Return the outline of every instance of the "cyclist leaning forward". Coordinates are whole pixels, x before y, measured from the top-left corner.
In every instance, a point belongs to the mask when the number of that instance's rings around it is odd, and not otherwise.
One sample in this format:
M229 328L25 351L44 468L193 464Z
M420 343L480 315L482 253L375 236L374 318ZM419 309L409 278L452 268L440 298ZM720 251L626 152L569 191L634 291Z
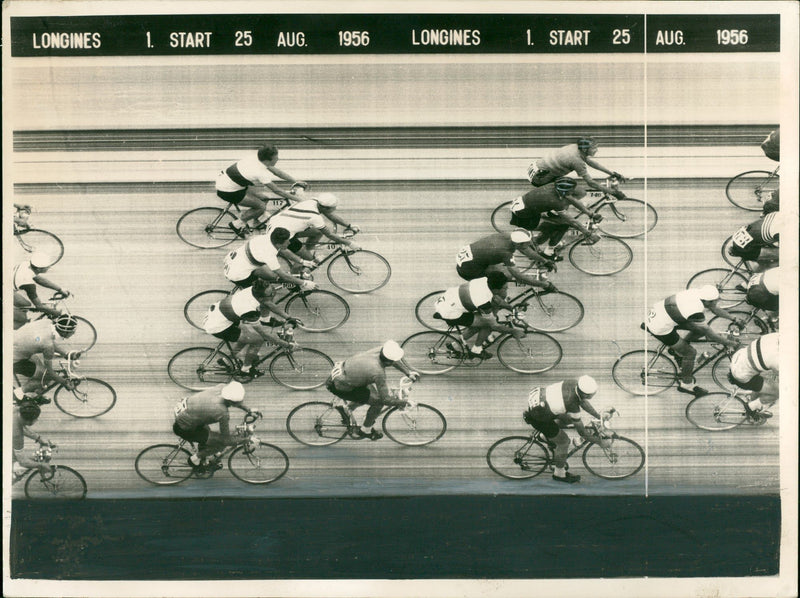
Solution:
M766 410L764 403L770 405L778 400L779 393L777 376L779 371L780 356L779 347L779 333L775 332L764 335L734 353L731 358L728 380L738 387L752 392L746 403L749 416L764 419L772 417L772 413Z
M252 285L258 278L270 282L284 282L299 286L304 291L310 291L316 289L317 285L311 281L301 279L284 271L278 258L278 252L287 247L291 238L291 234L286 228L276 227L266 233L253 237L240 246L228 253L224 259L223 273L228 280L240 287L246 287Z

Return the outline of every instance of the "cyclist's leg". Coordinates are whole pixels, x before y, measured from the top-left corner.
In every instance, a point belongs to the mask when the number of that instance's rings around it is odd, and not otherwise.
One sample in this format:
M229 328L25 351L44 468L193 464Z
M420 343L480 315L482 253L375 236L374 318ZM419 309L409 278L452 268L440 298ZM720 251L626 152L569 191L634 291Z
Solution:
M243 188L236 191L224 191L217 189L216 194L222 200L234 206L238 207L242 204L247 192L247 188ZM240 214L240 217L234 219L231 223L237 230L243 228L247 221L243 218L244 214Z
M744 347L738 350L732 355L729 372L729 381L744 390L751 391L750 397L746 402L750 410L756 412L762 411L766 405L770 405L778 399L778 388L777 377L770 372L762 372L753 367L748 356L748 348Z
M256 329L256 325L245 323L240 323L237 327L238 333L237 337L232 346L235 356L242 361L242 365L241 372L246 374L251 372L251 370L258 360L258 354L260 350L264 345L266 341L265 337Z
M672 331L679 339L672 343L665 343L679 358L680 366L679 389L683 387L687 389L694 388L694 379L692 374L697 354L696 350L687 339L680 338L676 331Z
M28 311L33 305L25 294L18 292L14 292L13 328L16 330L28 322Z
M457 266L456 270L459 276L464 280L469 281L486 275L487 269L485 266L469 261Z

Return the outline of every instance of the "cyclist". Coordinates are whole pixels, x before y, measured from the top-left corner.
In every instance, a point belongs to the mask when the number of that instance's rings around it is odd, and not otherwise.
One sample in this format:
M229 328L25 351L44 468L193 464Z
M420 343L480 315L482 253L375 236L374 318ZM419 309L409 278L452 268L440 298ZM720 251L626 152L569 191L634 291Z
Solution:
M764 335L734 353L731 358L729 377L729 381L738 387L752 392L746 404L749 415L766 419L772 417L772 413L766 410L763 401L771 405L778 399L778 388L777 375L779 371L779 332Z
M782 224L781 211L776 211L767 214L759 219L739 228L732 236L732 242L728 250L730 256L757 262L756 272L775 265L778 261L778 249L774 246L779 240L779 235Z
M48 271L51 258L42 252L34 252L27 261L20 262L14 267L12 276L14 295L14 329L18 328L27 322L26 308L31 309L45 313L52 317L59 316L62 312L44 304L38 296L37 291L37 284L55 291L65 297L71 294L59 285L41 275Z
M571 378L543 387L533 387L528 395L527 408L523 413L524 421L543 434L554 447L554 465L553 480L572 484L580 481L580 476L567 472L567 457L570 441L564 429L572 424L583 439L608 449L610 441L586 429L582 422L580 413L582 409L603 422L611 417L609 410L601 416L590 403L590 399L596 395L598 388L597 382L591 376L583 375L577 379Z
M262 373L252 367L258 359L258 352L265 343L271 343L290 350L297 347L296 343L284 341L273 332L274 327L288 323L296 326L300 321L285 313L274 301L277 288L262 279L257 279L251 286L237 290L220 301L210 306L203 321L203 328L205 332L230 343L235 354L243 363L239 373L254 377ZM281 320L275 319L272 314L278 316Z
M32 211L31 205L25 204L20 204L14 203L15 213L13 220L15 228L24 229L30 228L28 221Z
M535 230L539 225L541 216L559 214L572 226L589 235L588 230L573 219L565 216L567 210L571 205L583 213L596 220L602 220L602 216L586 208L581 200L586 194L585 190L578 188L575 180L568 177L561 177L553 183L535 188L523 195L517 197L510 206L511 216L510 224L531 231Z
M626 198L620 190L609 190L604 188L590 176L587 167L588 166L605 173L622 181L626 180L620 173L609 170L592 158L597 153L598 147L596 141L589 137L580 137L576 143L567 145L552 152L529 167L528 172L528 179L534 187L540 187L568 174L573 171L584 180L589 187L596 190L610 193L619 199Z
M359 353L341 362L336 362L326 383L326 389L345 403L339 405L334 399L334 404L340 413L345 424L350 425L349 411L356 405L370 405L361 426L355 431L358 439L368 438L373 441L383 438L383 433L373 429L374 424L384 405L406 407L409 403L395 392L389 390L386 379L385 368L392 366L413 381L419 380L419 373L411 370L403 360L404 351L395 340L387 340L382 346Z
M760 146L766 157L774 161L779 162L780 160L780 145L779 128L770 132L767 138L762 142Z
M690 343L705 337L712 341L735 349L739 347L739 342L717 333L704 323L706 309L719 316L732 321L740 328L744 328L744 323L736 318L718 305L719 293L718 289L710 284L699 288L692 288L673 294L653 305L648 315L646 323L642 323L641 327L665 345L680 365L680 375L678 383L678 391L699 396L708 394L707 390L696 385L692 374L697 352ZM685 338L679 335L677 330L688 330L689 334Z
M231 434L229 408L234 407L253 415L260 415L259 411L253 411L243 403L245 390L241 383L232 381L226 384L222 383L190 396L185 397L175 406L173 432L179 437L197 445L197 451L188 458L189 464L196 468L202 468L208 465L208 458L221 449L241 442L241 437ZM218 422L219 432L211 431L210 425Z
M555 286L551 281L540 281L530 276L526 276L514 266L513 252L518 251L531 259L548 267L552 267L553 262L542 256L532 247L531 242L532 235L528 230L516 229L508 233L495 233L482 238L475 242L461 248L456 257L456 270L461 278L468 281L488 275L489 272L496 271L501 273L508 279L512 278L521 283L551 291L557 290Z
M23 326L14 333L13 358L13 374L29 379L22 384L23 393L35 392L43 389L50 378L69 389L73 388L71 381L60 373L53 364L56 356L67 358L69 351L58 344L58 339L67 339L73 335L78 323L74 316L62 314L53 321L45 318L37 320ZM73 352L73 358L78 357L79 353ZM46 399L42 399L43 402L51 402Z
M481 277L448 289L436 300L434 317L443 320L450 326L464 327L460 334L464 342L476 335L473 346L466 351L466 357L473 359L486 359L492 356L484 347L492 332L512 334L516 338L523 338L524 331L509 325L500 324L491 314L498 309L514 310L512 306L505 300L507 285L507 278L500 272L492 271L485 277ZM463 349L448 345L450 349L460 353Z
M770 312L769 317L773 319L779 309L779 297L780 277L779 266L765 271L755 274L749 279L746 289L746 300L748 304L757 308Z
M236 206L242 205L250 209L243 211L238 218L229 224L230 228L240 236L243 236L243 230L249 220L261 216L265 211L265 201L270 196L253 188L256 185L264 186L274 193L290 201L295 201L294 196L278 187L273 181L273 177L305 187L309 186L306 182L298 180L275 166L278 159L278 148L274 145L265 145L220 172L216 180L216 193L219 198Z
M37 442L39 446L45 446L54 447L55 445L48 440L43 440L41 436L29 429L39 418L41 411L40 407L35 402L25 400L14 406L13 413L12 447L13 453L13 473L17 476L22 476L30 469L37 469L44 475L50 472L51 466L47 463L39 462L34 459L32 454L27 454L24 450L25 437L30 438Z

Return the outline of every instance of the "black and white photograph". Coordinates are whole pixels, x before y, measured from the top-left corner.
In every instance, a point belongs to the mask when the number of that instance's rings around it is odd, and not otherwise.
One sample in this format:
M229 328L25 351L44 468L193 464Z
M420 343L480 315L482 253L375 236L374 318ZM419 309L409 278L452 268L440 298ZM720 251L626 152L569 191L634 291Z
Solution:
M791 597L797 595L798 312L798 4L794 2L367 2L6 0L3 6L3 571L6 596L521 596L648 596Z

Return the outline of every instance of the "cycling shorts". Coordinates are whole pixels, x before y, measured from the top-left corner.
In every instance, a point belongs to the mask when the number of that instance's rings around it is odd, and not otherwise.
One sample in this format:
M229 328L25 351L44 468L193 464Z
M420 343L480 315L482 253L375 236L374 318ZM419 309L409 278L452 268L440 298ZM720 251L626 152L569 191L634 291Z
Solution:
M197 443L201 447L207 443L210 432L208 425L199 426L188 430L181 428L176 421L173 425L173 432L179 437L191 442Z
M540 187L549 183L553 182L558 176L554 174L548 169L538 169L530 176L529 180L534 187Z
M450 326L455 326L468 327L472 325L474 321L475 314L470 312L465 312L460 316L456 319L451 319L441 318Z
M671 347L680 341L682 339L678 333L676 328L666 334L656 334L652 332L648 329L643 322L640 327L645 330L652 336L668 347Z
M510 224L516 227L520 227L526 230L532 231L540 224L540 214L534 213L528 216L521 216L512 213Z
M237 324L234 324L220 332L214 333L211 335L222 340L234 343L239 340L241 334L241 330Z
M219 198L234 205L239 204L245 197L247 192L247 188L245 188L240 190L231 192L227 191L223 191L217 190L217 194Z
M524 421L545 435L549 439L555 438L560 433L561 429L555 419L549 414L545 408L541 407L535 407L524 412L523 417Z
M762 283L759 283L751 286L747 289L746 300L748 304L761 309L769 311L777 311L779 308L779 296L770 293Z
M16 375L20 375L29 378L33 377L36 371L36 364L32 360L28 359L24 359L14 363L13 366L13 373Z
M469 281L484 276L487 270L487 266L468 261L461 264L462 265L457 265L456 269L459 276L463 279Z
M370 402L371 394L368 387L361 387L350 390L341 390L337 389L333 382L332 378L329 377L325 384L327 390L332 394L346 401L355 402L355 403L366 404Z

